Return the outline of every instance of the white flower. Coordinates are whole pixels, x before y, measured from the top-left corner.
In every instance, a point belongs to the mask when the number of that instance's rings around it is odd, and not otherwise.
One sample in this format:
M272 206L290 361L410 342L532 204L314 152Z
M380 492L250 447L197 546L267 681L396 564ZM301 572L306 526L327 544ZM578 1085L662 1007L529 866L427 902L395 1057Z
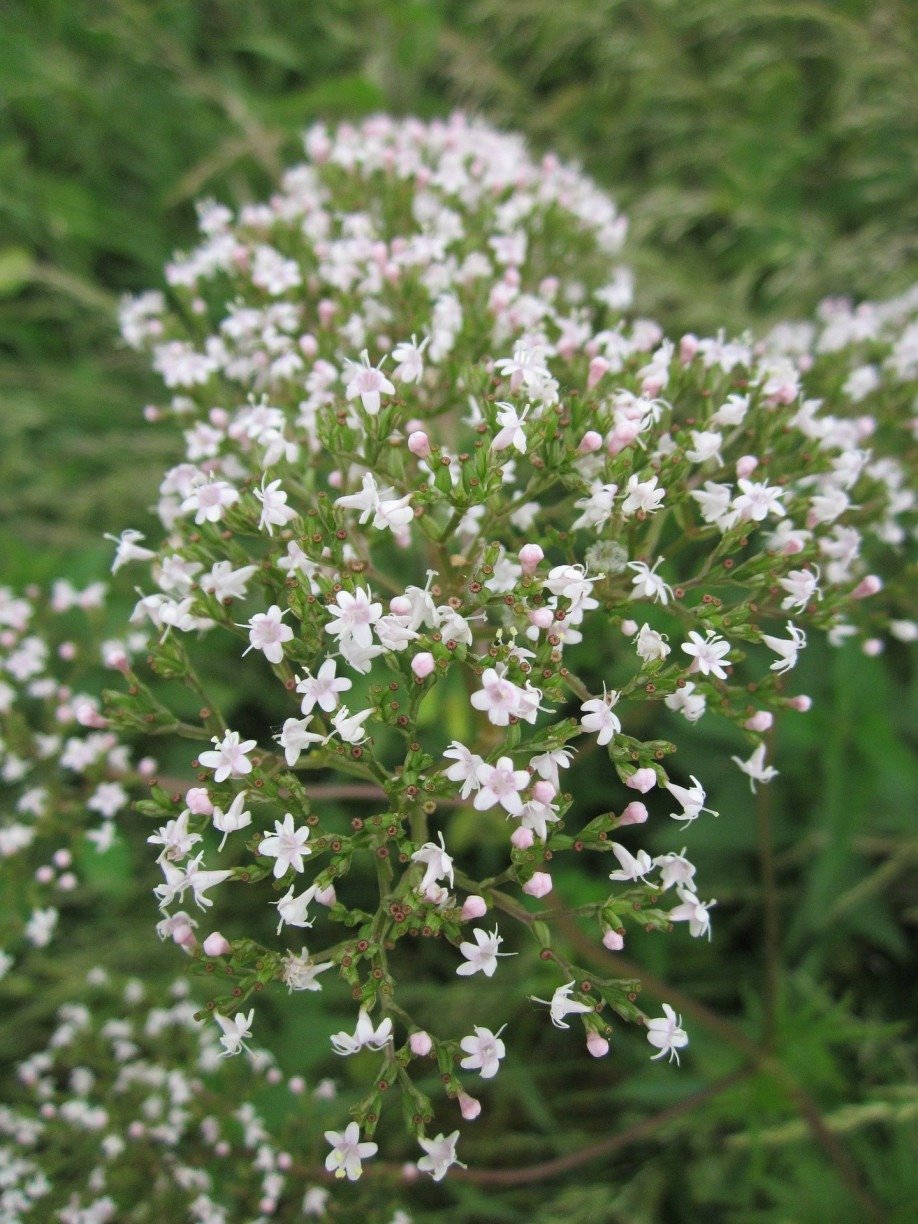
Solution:
M673 852L654 858L654 866L660 869L660 880L662 889L666 891L675 884L684 885L691 888L696 869L692 863L684 857L685 847L678 853Z
M730 643L709 629L704 639L697 631L689 631L690 642L682 644L681 650L694 658L691 670L698 670L703 675L712 675L720 679L727 679L727 674L720 661L730 652Z
M339 639L351 638L358 646L367 647L372 646L372 625L379 620L382 614L382 603L372 601L372 591L358 586L353 594L343 590L338 592L334 603L327 608L332 618L326 625L326 631Z
M420 1171L430 1173L434 1181L441 1181L449 1168L454 1164L464 1168L464 1164L457 1160L455 1149L460 1132L456 1130L446 1137L441 1133L434 1139L419 1138L419 1142L426 1154L417 1162L417 1166Z
M395 394L395 387L382 373L380 369L370 366L367 349L361 353L362 365L354 362L348 362L351 371L345 394L348 401L359 397L365 411L370 415L375 416L380 412L382 394L391 395Z
M456 762L445 771L445 776L450 780L456 782L462 782L461 799L467 799L472 792L480 787L481 783L479 772L480 768L484 763L481 757L473 753L455 739L443 754L444 758Z
M762 634L761 641L780 657L771 665L770 669L779 674L784 674L796 665L799 650L805 647L807 641L805 632L797 627L789 620L785 626L790 635L788 640L779 639L769 635Z
M307 826L295 827L293 815L288 812L285 816L283 822L275 821L275 833L264 838L258 846L257 854L275 858L273 873L275 879L279 879L291 868L298 873L304 872L303 856L311 854L311 849L305 846L311 832Z
M637 653L644 663L665 659L671 651L665 636L652 629L647 624L643 624L634 640Z
M512 758L504 756L500 758L495 766L482 762L477 771L480 788L474 800L475 810L487 810L499 803L510 815L519 815L523 806L519 793L526 788L530 780L528 770L514 770Z
M244 1046L244 1041L252 1036L251 1027L254 1017L254 1008L247 1013L237 1012L234 1020L217 1012L213 1014L223 1033L220 1039L220 1044L224 1047L223 1056L230 1056L238 1054Z
M440 846L432 842L427 842L411 855L411 860L425 865L426 870L419 886L420 892L425 893L438 880L445 877L449 879L450 887L454 886L453 860L446 852L442 830L439 835Z
M315 884L300 894L294 897L294 888L292 884L282 898L275 902L270 903L277 907L279 918L277 929L278 935L284 924L301 928L310 928L314 924L307 918L308 906L315 897L317 890Z
M115 573L124 565L134 561L150 560L157 555L154 551L140 546L140 542L146 537L140 531L133 529L127 529L122 532L120 538L107 533L103 538L114 542L117 546L115 555L110 572Z
M456 974L462 976L469 976L480 971L487 977L493 976L497 967L497 958L512 953L502 953L498 950L503 940L496 927L490 934L481 928L474 928L473 933L476 943L465 941L460 944L459 949L466 961L457 967Z
M631 594L631 599L644 598L651 599L665 606L673 595L672 588L655 572L664 559L661 555L650 567L643 561L627 562L627 567L635 572L635 577L631 580L634 588Z
M239 500L239 492L226 481L217 480L212 478L199 484L193 489L190 495L183 500L181 508L184 513L195 511L195 523L200 525L205 522L216 523L222 520L225 510Z
M284 750L287 766L292 768L296 765L302 752L307 749L310 744L324 742L325 738L319 734L306 730L313 718L310 716L302 719L289 718L285 720L281 732L274 737Z
M785 577L778 579L779 585L789 594L781 601L781 608L785 611L793 609L803 612L814 597L821 598L818 586L819 576L819 569L814 566L814 570L792 570Z
M222 602L227 599L243 599L246 595L248 582L258 569L256 565L244 566L234 570L230 561L221 561L214 564L209 573L201 576L200 585L202 590L213 595L218 601Z
M343 1031L331 1036L331 1043L336 1053L342 1056L353 1055L365 1047L379 1052L386 1046L392 1035L393 1023L390 1017L385 1017L375 1029L365 1007L360 1007L357 1024L353 1036Z
M339 694L350 689L353 682L346 677L336 677L336 659L326 659L317 673L314 677L307 671L303 677L297 679L296 692L302 694L301 712L305 715L310 715L316 705L329 714L339 706Z
M708 910L715 905L716 901L701 902L693 891L678 885L677 891L681 904L670 910L668 916L671 922L688 921L691 936L696 938L706 934L711 939L711 925Z
M288 494L281 489L279 478L267 484L263 475L261 487L254 490L255 497L262 505L262 510L259 522L260 531L267 529L269 535L273 535L273 526L285 527L296 516L296 512L286 505Z
M474 708L487 713L489 721L496 726L508 726L510 717L519 715L522 690L506 678L503 668L499 671L495 668L487 668L481 676L482 689L471 696L471 703Z
M619 697L619 693L614 690L606 691L604 686L603 698L590 698L581 705L581 713L585 715L581 720L581 728L588 733L598 733L598 746L608 745L613 736L621 732L621 722L612 710Z
M325 1165L327 1171L333 1173L337 1179L346 1177L351 1182L358 1181L362 1172L362 1160L371 1158L378 1150L378 1145L372 1141L360 1142L360 1131L357 1122L351 1122L342 1133L331 1131L324 1132L325 1139L332 1145L332 1150L326 1158Z
M251 824L252 816L248 810L243 810L246 796L245 792L240 792L235 797L226 812L215 806L212 815L213 826L224 835L218 850L222 850L229 834L247 827Z
M512 446L519 452L525 454L527 447L526 437L522 427L528 413L528 407L520 417L513 405L505 402L498 402L496 406L500 409L497 415L497 421L501 428L491 441L491 450L502 451Z
M594 1010L592 1005L570 998L575 985L574 980L556 989L550 1002L530 995L531 1001L543 1003L549 1006L551 1019L554 1027L569 1029L570 1025L564 1023L565 1017L572 1014L584 1014Z
M668 1004L663 1004L664 1017L650 1020L646 1022L648 1042L660 1051L652 1057L652 1062L668 1054L671 1060L679 1061L678 1049L685 1047L688 1043L688 1036L681 1026L682 1020Z
M322 990L321 984L316 980L318 975L335 966L333 961L316 963L311 960L307 949L303 948L300 954L288 953L283 962L283 980L288 987L288 991L306 991L317 992Z
M363 723L376 712L374 708L367 708L351 716L348 707L341 707L332 718L332 722L337 734L344 742L357 745L366 739L366 733L363 729Z
M658 479L655 475L642 483L635 473L629 477L625 491L626 495L621 507L622 513L626 516L637 511L649 514L659 509L665 496L665 489L657 488Z
M614 499L618 491L618 486L613 483L604 484L597 480L592 483L589 496L579 499L574 506L584 512L572 523L572 531L585 527L601 528L612 515L614 508Z
M504 1031L505 1025L495 1033L487 1028L475 1025L473 1035L464 1037L459 1044L467 1056L461 1060L460 1066L467 1070L479 1070L482 1079L492 1079L499 1071L500 1061L506 1054L505 1044L500 1040L500 1034Z
M429 342L430 337L426 335L418 345L416 338L413 334L410 342L402 342L396 345L392 353L393 360L397 363L393 373L393 377L403 383L410 384L420 382L423 374L423 353Z
M162 846L161 859L177 862L187 857L194 845L202 840L201 835L189 832L188 825L190 811L186 809L177 817L169 821L146 840L149 844Z
M764 761L766 750L766 744L760 743L747 760L743 761L736 756L730 756L735 765L750 778L750 788L754 794L756 781L767 785L778 773L777 769L772 766L765 766Z
M203 767L215 770L214 779L218 784L230 777L239 777L251 773L253 766L246 755L256 747L257 740L241 741L239 733L227 730L221 742L216 736L212 740L216 750L208 750L199 754L198 760Z
M717 812L704 806L706 795L705 791L696 777L692 774L689 779L694 785L690 788L685 788L668 781L664 785L681 805L684 810L680 813L670 813L671 818L685 821L690 824L704 811L716 816Z
M737 483L742 493L733 499L732 507L738 514L740 519L761 522L770 514L782 518L786 513L781 500L785 490L776 486L769 486L765 483L757 483L741 478Z
M294 635L292 628L284 623L282 619L289 609L281 610L278 605L272 605L267 612L253 615L247 625L238 626L249 628L250 646L242 653L246 654L253 649L261 650L269 662L276 665L283 661L283 643L292 639Z
M633 857L626 848L618 843L609 843L622 869L610 873L609 878L614 881L635 881L639 879L646 882L646 875L654 868L654 862L650 855L644 850L638 850L637 855Z

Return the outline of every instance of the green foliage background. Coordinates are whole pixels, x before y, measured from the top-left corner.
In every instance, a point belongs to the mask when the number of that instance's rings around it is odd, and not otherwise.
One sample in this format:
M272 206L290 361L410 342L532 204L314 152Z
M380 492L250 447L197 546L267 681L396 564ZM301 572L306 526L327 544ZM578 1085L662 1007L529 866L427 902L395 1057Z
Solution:
M669 330L755 327L809 313L826 292L888 297L914 279L918 185L916 15L908 0L344 0L152 0L6 0L0 30L0 564L3 581L93 576L110 555L101 531L140 526L173 443L141 423L140 408L160 392L141 360L118 345L112 315L119 293L159 285L163 260L192 239L194 198L208 194L239 202L265 193L310 119L352 119L379 109L429 116L468 106L586 165L631 216L639 307ZM778 730L779 778L756 807L728 758L738 744L711 724L678 733L723 816L691 831L705 893L719 897L713 946L647 937L628 953L686 1000L692 1050L681 1073L650 1066L638 1037L624 1035L608 1060L590 1067L538 1019L519 1021L534 1057L506 1072L507 1103L487 1110L467 1139L466 1157L479 1167L530 1166L614 1137L598 1157L545 1181L503 1185L457 1181L411 1193L416 1219L628 1222L715 1220L792 1222L914 1219L918 1198L910 1152L918 1107L907 1019L914 1006L909 944L916 918L915 771L908 738L917 706L903 647L878 662L812 645L794 677L817 705ZM30 1049L31 1032L82 976L103 940L114 963L133 964L142 934L120 918L136 904L124 891L126 857L99 877L104 897L64 962L40 957L35 981L4 986L23 1021L0 1035L0 1058L8 1062ZM323 1034L342 1026L311 999L275 1036L292 1069L316 1076L327 1070ZM232 697L242 709L258 701L244 673ZM590 881L558 880L572 904ZM132 858L143 861L142 830L127 838ZM449 1006L449 985L429 1005ZM749 1069L720 1091L720 1078Z

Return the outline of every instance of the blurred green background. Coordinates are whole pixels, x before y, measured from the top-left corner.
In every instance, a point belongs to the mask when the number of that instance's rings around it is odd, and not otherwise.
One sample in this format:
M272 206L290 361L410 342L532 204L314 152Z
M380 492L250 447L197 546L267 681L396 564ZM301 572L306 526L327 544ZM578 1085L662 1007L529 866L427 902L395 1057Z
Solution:
M160 390L141 358L120 346L112 319L119 294L160 284L163 260L192 241L195 198L257 199L299 149L299 133L310 120L356 118L379 109L430 116L466 106L584 164L630 215L638 311L657 317L668 331L757 328L809 313L825 293L888 297L914 278L918 189L918 9L906 0L631 0L200 0L6 0L0 30L0 564L3 581L93 576L111 554L100 533L140 526L175 441L143 426L140 411ZM477 1165L531 1165L619 1135L619 1147L547 1181L495 1187L456 1181L415 1195L415 1218L639 1224L698 1220L804 1222L914 1219L918 1207L913 1152L918 1105L907 1019L913 1011L916 840L914 762L907 736L917 709L902 646L879 662L813 645L795 675L817 708L782 725L776 746L782 775L756 806L728 759L739 741L710 723L677 733L724 816L690 834L705 896L718 896L714 945L649 937L630 948L635 960L691 999L692 1054L679 1074L648 1065L639 1034L623 1035L609 1060L594 1067L544 1029L544 1016L524 1022L534 1059L513 1071L507 1103L480 1118L466 1152ZM103 928L88 929L66 965L47 960L30 1006L36 1019L82 973ZM110 894L103 936L126 965L133 961L121 862L98 881ZM290 1022L277 1030L278 1046L309 1074L325 1071L325 1042L307 1044ZM715 1093L720 1077L745 1064L742 1040L766 1051L743 1080ZM256 701L257 679L242 671L236 702ZM347 1022L340 1012L316 1022L322 1033ZM559 890L576 901L577 879L560 878ZM141 862L145 828L127 839ZM18 1055L7 1034L0 1056Z

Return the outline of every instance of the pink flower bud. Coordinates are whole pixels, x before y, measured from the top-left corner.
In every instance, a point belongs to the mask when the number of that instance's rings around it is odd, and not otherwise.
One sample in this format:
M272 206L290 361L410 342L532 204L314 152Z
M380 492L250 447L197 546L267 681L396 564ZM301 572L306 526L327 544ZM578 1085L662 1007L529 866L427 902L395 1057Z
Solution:
M460 1092L457 1099L463 1119L470 1121L475 1119L480 1115L482 1107L480 1102L463 1092Z
M647 767L636 770L629 778L625 779L625 785L630 788L638 791L643 794L646 793L656 785L657 779L655 771L652 768Z
M221 933L219 931L211 933L204 941L202 946L204 953L210 957L215 957L229 954L232 950L232 946Z
M588 454L593 453L601 447L602 443L602 436L596 431L590 430L585 433L578 446L577 450L579 454Z
M187 923L183 922L176 925L172 932L172 938L176 944L189 950L195 947L197 943L192 927Z
M289 1171L292 1167L293 1163L293 1159L290 1153L283 1151L278 1154L276 1161L277 1167L284 1172Z
M635 620L631 619L625 619L622 622L620 627L622 634L629 638L635 635L638 631L639 626Z
M798 536L791 536L781 550L781 554L786 556L795 555L803 550L804 546L804 541Z
M466 921L477 919L484 916L487 912L487 905L483 897L476 895L469 895L466 899L463 905L460 916L461 920Z
M214 809L213 804L206 789L202 787L194 787L186 791L185 802L191 813L197 815L211 815Z
M409 1046L413 1054L418 1057L427 1057L433 1048L433 1043L429 1034L424 1031L418 1031L411 1034L409 1038Z
M327 887L317 890L315 894L315 900L324 907L329 908L336 904L336 893L333 885L328 885Z
M540 804L546 804L550 803L557 793L553 784L549 781L545 779L540 779L534 785L532 791L533 798Z
M745 478L751 475L758 466L759 461L755 456L749 455L744 455L737 460L736 467L737 478Z
M343 475L340 470L334 470L329 473L328 480L329 486L334 489L339 489L343 487L344 480Z
M435 669L435 660L433 654L429 652L420 652L411 659L411 669L417 679L420 680L426 679Z
M531 623L539 629L546 630L550 628L554 622L554 617L551 609L545 607L536 609L530 613L529 618Z
M318 343L315 336L310 333L302 335L299 339L298 344L302 353L308 357L314 357L318 351Z
M266 1079L269 1084L274 1085L278 1084L282 1081L283 1077L282 1073L278 1067L272 1066L266 1071Z
M141 777L148 778L152 778L157 773L158 764L154 757L144 757L138 762L137 769Z
M616 455L632 444L640 432L640 421L622 421L617 424L608 437L606 445L610 455Z
M71 661L76 657L77 651L76 645L73 642L67 641L60 644L58 648L58 654L61 659L65 661Z
M68 892L72 891L77 887L78 881L76 875L72 872L66 872L59 877L58 882L58 887L63 891Z
M538 899L543 897L552 891L553 884L551 876L547 873L541 872L535 872L531 878L522 887L522 891L528 895Z
M519 559L525 575L532 575L544 557L544 550L537 544L528 543L521 548L519 555Z
M408 448L410 452L420 459L425 459L430 455L432 450L428 436L426 432L420 430L410 433L408 439Z
M530 848L534 842L534 836L532 830L520 825L513 833L510 838L512 846L519 850L524 850Z
M690 363L694 358L698 350L699 340L694 334L689 333L680 338L679 349L679 355L681 363L685 365Z
M624 936L621 932L608 927L603 935L602 942L605 948L610 951L620 951L624 946Z
M596 1031L590 1031L587 1037L586 1045L589 1053L595 1058L600 1058L605 1056L609 1051L609 1042Z
M127 670L129 662L127 654L121 646L112 646L104 649L102 655L102 659L104 666L124 672Z
M318 304L318 311L321 327L328 327L338 308L336 303L329 299L322 299Z
M57 1111L56 1106L50 1102L46 1102L41 1105L40 1112L42 1118L49 1120L55 1118Z
M773 724L773 715L768 711L762 711L757 712L743 723L745 729L755 732L761 733L769 730Z
M641 388L641 395L652 399L656 397L662 389L664 384L658 375L656 376L648 376L642 381Z
M621 814L618 822L620 827L628 825L644 823L648 820L649 816L647 807L641 801L632 801L625 808Z
M598 354L597 356L593 357L589 364L587 388L592 389L611 368L608 360Z
M881 638L871 638L864 641L862 648L865 655L869 657L876 657L883 653L885 645Z
M539 285L539 295L545 298L550 299L557 293L559 286L558 278L554 276L549 276L544 278Z
M416 1164L407 1161L402 1167L401 1171L402 1177L404 1182L411 1183L418 1180L420 1173Z
M231 1146L227 1140L220 1140L215 1144L214 1149L216 1155L220 1157L225 1157L229 1155L231 1151Z
M396 596L390 602L390 611L393 615L400 616L406 616L411 614L412 610L412 605L410 600L405 596Z
M300 1095L306 1090L306 1084L303 1076L294 1076L289 1079L288 1084L289 1091L295 1095Z
M868 575L857 585L851 593L851 597L855 599L860 599L869 597L879 592L883 586L882 580L877 575Z
M70 851L64 847L54 852L53 857L54 864L60 869L67 869L72 863L72 855Z
M275 1212L277 1205L277 1200L269 1197L263 1197L258 1204L258 1210L263 1215L270 1215Z
M209 411L208 416L211 423L215 428L225 429L229 422L229 415L225 409L215 407Z
M55 875L54 869L49 865L42 865L35 871L35 878L38 883L43 884L48 884L54 879Z
M787 703L789 707L799 712L808 712L812 706L812 700L809 696L801 694L791 698Z
M146 405L143 410L143 414L144 420L148 423L156 423L161 420L163 415L161 410L156 405Z

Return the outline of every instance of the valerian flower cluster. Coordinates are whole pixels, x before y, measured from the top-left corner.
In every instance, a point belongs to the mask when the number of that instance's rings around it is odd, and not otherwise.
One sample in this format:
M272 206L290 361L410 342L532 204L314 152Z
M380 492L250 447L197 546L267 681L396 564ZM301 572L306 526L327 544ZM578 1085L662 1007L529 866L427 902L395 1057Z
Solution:
M152 820L148 840L161 869L159 934L182 946L209 980L211 1024L229 1055L246 1049L263 991L336 991L353 999L353 1023L330 1040L341 1059L370 1051L376 1068L350 1123L329 1133L328 1172L353 1181L373 1155L379 1116L400 1098L422 1171L439 1181L458 1160L458 1121L480 1114L479 1092L515 1055L510 1024L521 1006L548 1007L546 1022L579 1032L591 1056L607 1055L617 1020L642 1025L654 1059L678 1060L690 1038L669 1004L658 1017L638 1006L638 983L594 976L572 959L555 924L557 859L601 862L610 890L580 913L596 943L617 952L635 928L710 939L713 907L687 854L693 822L718 817L695 762L674 759L672 742L636 737L651 702L693 723L716 715L742 728L749 754L733 758L754 789L775 777L766 736L777 715L809 709L792 673L813 632L879 652L885 635L916 636L897 595L915 506L904 461L918 355L918 293L873 307L828 302L815 325L789 325L765 337L667 337L655 322L630 316L631 274L616 261L627 227L611 202L577 171L550 158L534 164L519 141L461 117L428 125L384 119L305 135L306 156L264 205L200 207L201 244L166 267L168 294L152 291L122 306L124 339L149 354L167 392L145 415L180 437L184 452L160 484L161 545L129 528L117 540L114 568L129 567L139 595L129 630L148 642L104 708L113 728L185 741L187 783L156 785L137 807ZM467 1007L430 1033L398 993L425 941L456 979L500 976L505 957L542 959L551 997L511 1002L496 1029L485 1026L470 982ZM256 726L209 696L218 659L256 679L268 717ZM476 856L450 843L453 817L464 808L499 855L499 868L481 879ZM610 809L596 816L577 805L578 777L587 769L606 778ZM180 718L161 696L160 677L187 685L200 713ZM672 850L651 856L636 827L651 821L672 829ZM254 907L270 917L273 938L232 923ZM440 1097L418 1086L435 1064Z
M0 1221L59 1221L63 1224L112 1224L137 1219L187 1220L193 1224L226 1224L238 1220L266 1222L281 1212L298 1219L324 1216L329 1190L311 1181L303 1153L319 1141L322 1116L333 1110L337 1089L330 1079L309 1087L299 1075L285 1080L270 1054L247 1043L246 1015L224 1020L222 1037L215 1026L199 1026L185 980L176 982L165 998L152 999L139 979L114 978L99 966L91 970L82 997L60 1008L46 1045L17 1066L18 1099L0 1108ZM267 1122L266 1113L284 1116L279 1130ZM310 1126L304 1130L302 1119L307 1101ZM241 1052L244 1065L223 1056Z

